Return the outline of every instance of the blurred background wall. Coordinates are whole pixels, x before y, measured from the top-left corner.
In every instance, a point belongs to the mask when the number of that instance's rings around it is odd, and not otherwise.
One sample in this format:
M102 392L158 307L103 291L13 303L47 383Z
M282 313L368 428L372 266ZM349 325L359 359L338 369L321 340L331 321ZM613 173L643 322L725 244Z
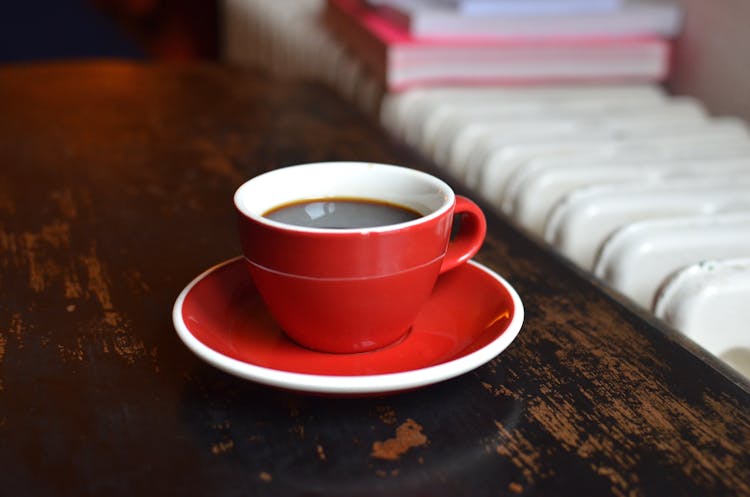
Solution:
M738 115L750 123L750 0L682 0L686 12L683 33L676 45L673 73L669 83L670 88L678 93L698 96L713 113L725 115Z
M110 57L169 60L213 59L217 57L217 2L213 0L20 0L4 2L0 22L0 63L75 58Z

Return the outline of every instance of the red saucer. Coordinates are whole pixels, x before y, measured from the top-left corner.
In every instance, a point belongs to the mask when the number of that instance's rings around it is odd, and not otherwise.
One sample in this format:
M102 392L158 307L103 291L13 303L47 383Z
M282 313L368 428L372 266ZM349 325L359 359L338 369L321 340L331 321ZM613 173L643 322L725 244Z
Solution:
M430 299L407 335L397 343L379 350L356 354L332 354L313 351L300 346L286 337L266 311L253 284L243 259L239 257L215 266L199 276L185 288L175 303L173 314L174 323L180 337L193 352L211 364L235 375L261 383L299 391L339 394L380 393L415 388L460 375L489 361L507 347L519 332L523 319L523 307L515 290L492 270L472 261L441 276Z

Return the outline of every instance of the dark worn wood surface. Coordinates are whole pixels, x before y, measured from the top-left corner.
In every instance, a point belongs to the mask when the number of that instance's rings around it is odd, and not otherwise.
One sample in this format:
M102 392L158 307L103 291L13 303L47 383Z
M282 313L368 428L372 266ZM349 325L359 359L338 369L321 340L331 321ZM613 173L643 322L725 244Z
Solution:
M273 495L388 496L615 495L619 496L750 495L750 396L669 336L631 312L493 215L489 215L490 235L477 259L503 274L518 290L526 305L527 321L517 341L493 362L459 378L413 392L384 398L340 399L308 397L270 389L229 376L201 362L182 345L172 328L170 313L176 295L198 272L239 253L231 204L232 193L243 180L270 168L312 161L356 159L426 167L327 89L315 85L276 82L250 72L211 66L166 67L102 62L0 67L0 495L70 496L101 495Z

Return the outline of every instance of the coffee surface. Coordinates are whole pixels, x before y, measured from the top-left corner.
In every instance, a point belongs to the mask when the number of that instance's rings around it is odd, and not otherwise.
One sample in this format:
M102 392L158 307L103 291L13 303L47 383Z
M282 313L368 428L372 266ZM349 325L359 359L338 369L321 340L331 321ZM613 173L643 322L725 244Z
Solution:
M351 229L384 226L411 221L420 218L421 214L409 208L390 203L365 199L345 198L326 198L300 201L284 204L268 211L262 216L275 221L298 226L329 229Z

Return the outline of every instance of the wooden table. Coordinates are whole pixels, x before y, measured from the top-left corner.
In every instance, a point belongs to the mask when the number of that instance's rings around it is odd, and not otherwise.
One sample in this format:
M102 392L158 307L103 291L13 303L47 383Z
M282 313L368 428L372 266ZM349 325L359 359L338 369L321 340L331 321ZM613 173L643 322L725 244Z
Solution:
M477 259L504 275L523 296L527 320L517 340L495 360L461 377L409 393L385 397L350 399L303 396L253 384L211 368L186 349L173 330L170 313L177 294L199 272L239 253L231 201L234 189L248 177L275 167L322 160L368 160L430 168L386 136L370 117L360 114L326 88L312 84L275 81L249 71L206 65L168 67L112 62L3 67L0 73L0 494L45 496L156 495L496 496L507 495L603 496L750 495L750 394L682 339L637 315L488 210L490 236Z

